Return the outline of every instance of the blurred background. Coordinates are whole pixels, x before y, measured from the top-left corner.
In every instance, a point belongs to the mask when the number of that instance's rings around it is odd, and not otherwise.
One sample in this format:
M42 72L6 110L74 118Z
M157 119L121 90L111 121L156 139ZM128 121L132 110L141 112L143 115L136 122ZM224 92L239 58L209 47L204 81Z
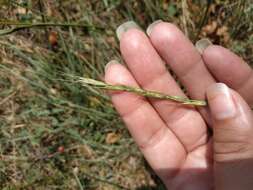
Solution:
M202 38L209 38L213 43L223 45L241 56L249 63L253 64L253 0L181 0L177 1L167 0L13 0L0 0L0 127L0 189L16 189L81 189L101 190L116 189L132 189L137 190L164 189L163 185L149 167L131 138L110 102L110 98L102 91L91 88L85 88L68 80L66 75L90 77L96 79L103 79L103 69L106 63L113 59L121 60L118 41L115 34L115 29L125 21L134 20L145 30L148 25L158 19L174 23L190 38L193 43ZM54 26L49 23L57 23L63 26ZM40 27L35 25L41 23Z

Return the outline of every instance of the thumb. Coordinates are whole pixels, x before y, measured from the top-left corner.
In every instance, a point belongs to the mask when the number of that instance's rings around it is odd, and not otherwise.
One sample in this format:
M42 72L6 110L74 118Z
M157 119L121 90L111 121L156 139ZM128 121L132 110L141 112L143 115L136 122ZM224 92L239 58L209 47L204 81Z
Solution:
M239 94L226 86L224 83L216 83L207 89L207 98L213 121L213 144L214 172L216 187L218 189L231 189L229 190L238 189L252 189L253 185L253 115L251 109Z

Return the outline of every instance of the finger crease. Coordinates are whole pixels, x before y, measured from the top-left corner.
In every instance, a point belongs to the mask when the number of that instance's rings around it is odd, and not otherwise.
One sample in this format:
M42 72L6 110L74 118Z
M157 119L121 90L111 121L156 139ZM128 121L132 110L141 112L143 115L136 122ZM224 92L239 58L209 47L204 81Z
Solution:
M164 130L169 130L164 126L160 126L162 127L157 128L155 132L154 130L154 134L153 132L152 134L146 141L141 143L142 144L139 144L140 149L142 149L142 150L154 148L156 146L164 139L166 135L166 131Z
M181 73L177 75L182 79L187 77L191 72L192 71L197 67L201 65L202 61L202 58L200 58L200 59L189 66L187 66L189 67L182 72L183 73Z
M147 81L146 83L142 83L142 85L140 85L144 88L148 88L147 89L154 87L152 86L156 86L155 85L158 80L161 80L161 78L166 78L168 75L167 69L166 71L165 69L159 73L156 73L156 76L151 79L152 80L147 80Z
M131 109L126 110L128 111L122 112L121 112L120 116L125 118L128 117L133 114L140 109L145 105L147 105L147 104L144 99L144 98L140 96L136 96L136 99L133 100L131 104L132 104L135 106ZM135 103L135 104L133 103L134 101ZM128 107L128 105L125 106ZM130 105L129 107L131 107Z
M182 112L178 118L177 116L177 119L172 122L170 121L165 121L167 126L171 129L174 135L175 135L182 145L186 153L190 152L189 151L185 144L183 142L179 137L174 131L175 128L170 126L176 126L176 124L181 122L181 119L182 121L185 117L186 116L191 113L189 112L191 111L182 111Z
M245 86L246 84L247 86L247 82L250 81L251 77L253 77L253 70L251 70L248 75L243 79L245 80L243 80L239 83L237 88L234 89L238 91L239 91L239 90L244 88Z

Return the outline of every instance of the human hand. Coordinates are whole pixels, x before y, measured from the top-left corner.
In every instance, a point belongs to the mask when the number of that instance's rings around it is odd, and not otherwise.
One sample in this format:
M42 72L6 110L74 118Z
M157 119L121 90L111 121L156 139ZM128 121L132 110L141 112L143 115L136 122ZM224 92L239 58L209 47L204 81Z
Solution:
M111 94L113 103L126 124L131 134L143 153L147 161L169 189L190 190L204 190L215 189L219 190L252 189L253 185L253 115L249 105L253 106L253 74L252 69L238 57L223 47L211 45L202 50L202 56L178 28L171 24L159 21L150 26L147 31L148 37L132 22L128 22L120 26L117 31L120 42L120 49L128 69L114 61L110 62L106 67L105 79L107 83L140 86L145 89L158 91L171 95L186 96L172 76L167 70L165 64L169 65L187 91L189 98L204 100L207 96L209 108L196 109L190 106L183 106L177 103L164 100L148 99L126 92L115 92ZM213 128L213 136L209 132L208 127Z

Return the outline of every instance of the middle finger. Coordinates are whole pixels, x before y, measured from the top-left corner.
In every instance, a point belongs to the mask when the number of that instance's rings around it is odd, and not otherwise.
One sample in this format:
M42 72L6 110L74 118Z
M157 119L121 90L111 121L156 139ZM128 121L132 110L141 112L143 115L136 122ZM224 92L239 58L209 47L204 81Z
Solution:
M153 45L159 54L172 69L185 87L190 97L194 99L205 99L205 92L208 86L209 86L215 82L215 80L206 67L203 61L201 56L197 50L190 41L175 25L161 21L150 25L147 32ZM207 109L201 109L201 113L205 116L206 121L210 124Z

